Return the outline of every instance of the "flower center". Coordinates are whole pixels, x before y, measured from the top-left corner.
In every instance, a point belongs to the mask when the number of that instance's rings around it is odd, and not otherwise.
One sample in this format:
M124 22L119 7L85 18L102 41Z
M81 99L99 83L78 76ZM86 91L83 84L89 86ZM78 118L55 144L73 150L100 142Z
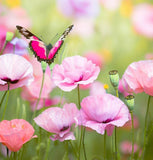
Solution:
M104 121L101 122L104 123L110 123L108 122L112 121L112 119L108 119Z
M8 82L6 83L10 83L14 84L18 82L20 80L12 80L9 78L2 78L1 80Z
M69 127L70 126L65 126L61 129L60 130L60 131L64 131L68 129Z

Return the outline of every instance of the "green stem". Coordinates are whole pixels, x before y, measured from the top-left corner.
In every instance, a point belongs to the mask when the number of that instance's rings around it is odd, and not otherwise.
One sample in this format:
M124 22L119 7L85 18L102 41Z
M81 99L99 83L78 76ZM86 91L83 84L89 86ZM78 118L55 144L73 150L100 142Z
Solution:
M79 105L78 109L82 108L81 107L80 102L80 88L78 84L77 88L78 94L78 107Z
M145 149L146 145L147 131L147 124L149 111L149 107L151 96L149 96L148 99L147 108L145 117L145 121L144 134L144 142L142 152L142 157L144 158Z
M114 134L115 138L115 160L119 159L118 158L117 145L117 130L115 125L115 130Z
M79 157L78 157L80 160L80 155L81 145L82 143L84 155L85 160L87 160L87 158L86 154L84 141L85 137L85 127L84 129L82 125L81 127L81 133L79 145ZM81 107L80 103L81 105L80 96L80 89L78 84L77 88L78 92L78 104L79 108L78 106L79 110Z
M6 46L8 42L6 40L4 44L4 45L0 53L0 55L2 55Z
M114 134L115 140L115 160L119 159L118 158L118 154L117 145L117 129L115 125L115 130ZM115 89L116 93L116 97L118 97L119 99L118 89Z
M78 152L78 156L79 154L78 159L80 160L80 156L81 146L83 135L83 126L81 126L81 133L79 145Z
M119 97L118 88L117 90L116 88L116 97L120 98Z
M82 140L83 148L84 156L85 160L87 160L86 152L85 147L84 138L85 140L85 127L83 130L83 136Z
M44 71L43 74L41 86L38 99L37 100L34 110L34 112L32 118L33 120L35 117L36 113L39 102L40 101L43 88L45 76L45 75ZM34 123L34 121L32 122ZM35 124L33 124L33 125L34 125Z
M47 160L48 158L48 157L50 146L51 141L48 137L47 142L47 146L45 154L45 156L44 160Z
M112 136L111 139L111 150L112 152L111 151L112 155L112 159L114 159L114 136Z
M78 160L80 160L80 154L82 141L83 135L83 126L81 126L81 132L79 144L78 151ZM82 108L81 107L80 102L80 89L78 84L77 88L78 98L78 109ZM78 135L79 135L79 128L78 129L77 131ZM78 137L79 140L79 136L76 137Z
M20 154L21 160L23 159L23 155L25 146L23 144L23 147L21 149L21 153Z
M40 150L41 146L41 127L39 127L39 132L38 143L39 147L38 148L38 154L40 160L41 158Z
M2 97L0 104L0 109L1 107L3 102L8 90L6 91L5 92Z
M10 84L8 82L8 87L7 94L8 92L6 102L4 108L2 118L3 121L5 114L8 103L9 95L9 88Z
M72 143L71 141L68 141L71 146L72 149L74 153L76 158L78 159L78 155L75 148Z
M132 152L131 159L133 160L134 156L134 125L133 116L133 112L131 110L131 114L132 126Z
M19 118L20 105L20 100L18 96L17 98L17 106L16 113L16 117Z
M106 160L106 132L105 130L104 139L104 160Z
M13 157L14 160L17 160L17 152L14 152Z

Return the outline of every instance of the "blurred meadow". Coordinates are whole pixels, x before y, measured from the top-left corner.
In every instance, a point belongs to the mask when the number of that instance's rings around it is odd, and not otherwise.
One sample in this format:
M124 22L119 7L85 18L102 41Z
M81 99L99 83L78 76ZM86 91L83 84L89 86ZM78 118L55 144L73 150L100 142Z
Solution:
M55 64L61 64L63 60L67 57L78 55L85 57L90 53L92 53L92 58L97 56L100 64L100 72L97 80L103 84L107 84L107 93L114 95L116 94L114 89L111 84L109 78L109 71L114 70L118 70L119 76L121 78L129 64L140 60L153 59L153 46L152 42L153 34L153 0L93 0L92 4L87 12L73 10L72 6L67 5L68 1L77 1L78 8L82 9L81 0L55 0L0 0L0 30L3 26L7 32L13 32L14 36L25 40L28 45L28 41L16 30L16 24L26 28L41 39L47 44L54 44L59 38L66 28L72 24L74 24L73 30L71 32L66 38L64 44L57 55L54 62L50 67L52 71ZM34 135L41 136L41 142L38 142L40 138L35 138L24 144L20 151L18 153L18 160L21 155L22 159L35 160L39 159L58 160L75 159L72 153L72 149L69 145L69 156L65 155L66 146L67 148L66 142L52 141L48 138L50 133L40 128L35 123L34 127L35 131ZM10 90L7 107L4 115L5 106L7 102L7 98L6 96L0 110L0 117L4 117L5 120L20 119L24 119L32 125L34 123L32 118L33 112L31 109L31 104L28 100L24 99L21 95L23 87ZM138 125L135 129L134 136L135 143L139 146L139 151L142 150L143 143L145 116L149 94L142 93L134 94L135 98L135 104L133 113L137 120ZM87 130L85 136L85 143L87 158L89 160L103 160L104 151L103 148L104 136L91 129ZM149 36L142 31L138 29L133 19L135 7L142 4L149 4L152 8L152 12L150 17L150 27L152 31ZM127 129L126 127L118 127L117 132L118 150L120 155L118 159L129 159L129 154L123 151L122 150L121 143L125 141L131 141L131 129ZM56 86L50 93L51 98L58 96L66 102L78 104L77 88L69 92L65 92ZM150 129L146 146L144 159L149 160L153 159L152 153L153 141L153 131L152 124L153 120L152 111L153 100L151 96L149 115L149 121L148 125ZM106 148L107 152L106 156L108 160L112 160L111 149L112 139L108 135ZM80 89L80 94L81 100L90 94L90 88L85 89ZM43 106L40 110L36 111L36 116L47 108ZM26 53L32 57L34 56L28 47ZM44 157L46 152L47 145L49 145L48 158ZM0 160L7 159L2 151L1 153ZM119 92L120 99L124 101L124 96ZM81 160L84 160L83 152L81 149ZM61 107L60 103L48 107L53 107L57 106ZM142 25L147 22L143 21L146 17L142 17ZM1 99L5 91L0 91ZM141 16L137 18L141 21ZM134 159L139 159L136 155Z

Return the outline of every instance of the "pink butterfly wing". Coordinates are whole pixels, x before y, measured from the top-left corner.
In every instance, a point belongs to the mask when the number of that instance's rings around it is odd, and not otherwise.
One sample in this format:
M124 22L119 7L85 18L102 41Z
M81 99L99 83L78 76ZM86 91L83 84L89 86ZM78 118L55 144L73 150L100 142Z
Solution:
M58 51L61 47L63 43L65 38L69 33L72 29L73 27L73 25L70 25L63 33L61 37L59 39L54 45L50 51L48 55L48 60L51 62L53 62L54 59L56 54L57 54Z
M41 39L40 39L37 37L32 33L25 28L21 26L19 26L17 25L16 27L22 35L24 35L27 39L31 39L30 40L29 46L30 48L34 53L38 60L38 61L42 62L40 61L44 61L46 62L50 65L54 60L55 56L56 55L58 51L61 47L63 43L65 38L69 33L72 30L73 26L74 25L71 25L65 30L60 38L51 49L50 52L48 49Z
M32 40L29 45L31 49L34 53L35 55L38 59L38 60L42 61L40 60L46 60L47 59L46 52L46 47L42 41L36 40Z
M59 42L58 40L50 51L48 55L48 59L50 60L54 59L56 54L62 45L63 44L63 40L59 40Z

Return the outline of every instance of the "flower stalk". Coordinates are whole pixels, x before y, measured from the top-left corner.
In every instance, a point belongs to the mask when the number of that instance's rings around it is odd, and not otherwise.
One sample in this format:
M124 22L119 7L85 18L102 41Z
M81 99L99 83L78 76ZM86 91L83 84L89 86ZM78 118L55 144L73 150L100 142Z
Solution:
M149 113L149 109L151 97L150 95L148 98L147 108L145 117L145 121L144 132L144 142L142 152L142 158L144 158L145 151L147 140L146 141L147 137L147 129L148 119Z
M125 97L126 103L129 109L131 115L131 119L132 125L131 123L132 127L131 125L132 131L132 148L131 159L135 158L134 157L134 127L133 112L135 103L134 96L132 95L127 95L129 96Z
M37 108L40 101L43 88L45 76L45 75L44 71L43 74L41 86L39 94L39 96L36 103L34 112L32 120L33 118L34 120L34 118L36 114Z
M119 79L119 75L117 70L113 70L109 72L109 75L110 81L115 90L116 93L116 97L120 98L119 97L118 91ZM114 134L114 139L115 143L114 141L115 145L115 160L118 160L118 156L117 143L117 129L115 125Z

